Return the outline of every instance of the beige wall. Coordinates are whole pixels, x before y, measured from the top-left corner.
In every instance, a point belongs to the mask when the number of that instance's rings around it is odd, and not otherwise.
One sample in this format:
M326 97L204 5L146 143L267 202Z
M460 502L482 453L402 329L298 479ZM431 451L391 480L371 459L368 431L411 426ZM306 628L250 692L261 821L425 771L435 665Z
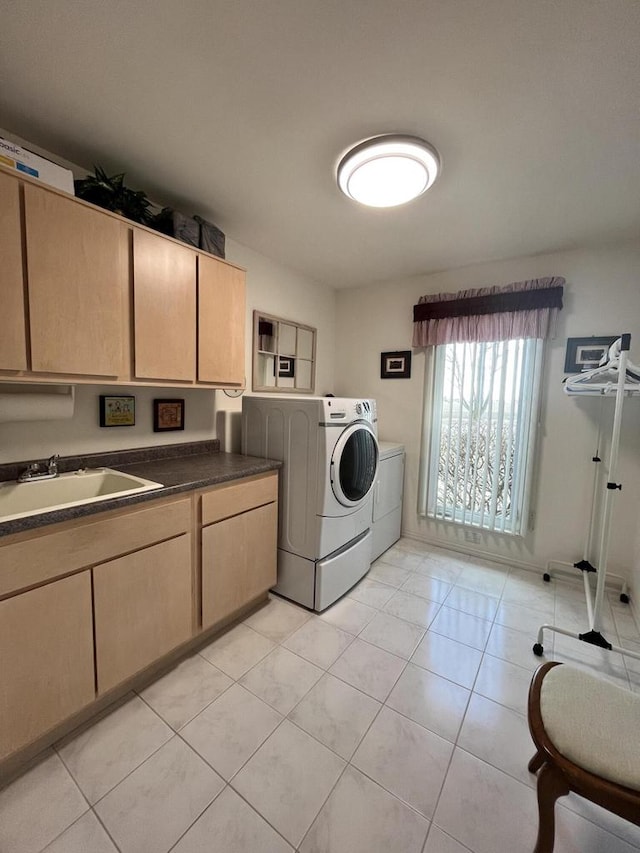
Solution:
M563 394L562 383L566 337L632 332L632 357L640 363L640 244L614 249L595 251L574 251L474 266L363 289L337 292L337 345L336 393L369 396L378 400L379 430L382 439L404 442L407 454L403 528L407 533L421 538L494 554L509 560L542 566L550 559L573 561L582 555L585 523L589 508L596 416L601 402L595 398L577 400ZM491 285L550 275L565 276L567 283L557 339L548 343L545 363L537 470L537 486L533 504L536 516L535 528L522 538L482 533L480 545L466 543L463 529L455 525L418 518L416 510L425 358L424 351L414 351L411 380L382 380L378 377L381 351L411 349L412 307L421 294ZM621 477L624 481L624 491L617 494L610 567L633 577L640 594L640 565L632 570L634 543L640 497L640 398L628 400L625 412L621 448ZM611 422L613 405L607 405L607 424Z
M244 246L233 243L229 246L228 258L247 268L246 362L248 394L251 394L253 311L257 310L315 327L317 331L317 355L315 392L318 396L334 391L336 292L330 287L318 284L278 265ZM221 440L223 449L240 452L240 416L242 402L240 398L230 398L221 391L217 391L215 400L217 437Z

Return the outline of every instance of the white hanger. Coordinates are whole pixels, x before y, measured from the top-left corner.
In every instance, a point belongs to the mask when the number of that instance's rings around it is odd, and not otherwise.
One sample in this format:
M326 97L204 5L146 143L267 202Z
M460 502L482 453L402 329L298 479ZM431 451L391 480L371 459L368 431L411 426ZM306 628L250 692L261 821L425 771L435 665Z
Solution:
M621 338L618 338L610 347L607 354L603 356L598 367L567 377L564 381L564 389L566 394L597 395L615 394L618 387L618 372L620 363L621 345ZM627 359L626 366L626 380L624 386L624 392L628 395L640 395L640 369Z

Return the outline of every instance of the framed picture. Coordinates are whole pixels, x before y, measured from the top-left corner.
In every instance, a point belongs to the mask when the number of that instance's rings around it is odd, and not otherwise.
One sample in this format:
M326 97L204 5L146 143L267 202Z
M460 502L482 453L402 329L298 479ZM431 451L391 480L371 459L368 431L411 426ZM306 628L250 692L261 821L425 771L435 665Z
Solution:
M276 369L278 378L293 378L295 375L295 359L291 357L279 356L274 361L274 375L276 375Z
M185 403L184 399L153 399L153 428L154 432L184 430Z
M135 425L135 396L121 396L99 395L99 423L100 427L108 427L131 426Z
M381 353L381 370L380 375L381 379L390 379L397 378L399 379L410 378L411 374L411 351L396 351L392 352L385 352Z
M564 369L565 373L574 374L597 367L601 359L619 336L609 336L574 338L568 338L567 343Z

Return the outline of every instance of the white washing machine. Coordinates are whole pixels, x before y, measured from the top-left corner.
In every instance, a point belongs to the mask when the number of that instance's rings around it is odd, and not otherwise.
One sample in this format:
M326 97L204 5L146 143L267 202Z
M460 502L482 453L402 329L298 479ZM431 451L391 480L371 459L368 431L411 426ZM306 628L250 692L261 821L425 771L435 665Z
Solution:
M278 562L278 581L274 591L313 610L322 611L345 593L367 572L371 561L372 490L376 480L378 458L376 405L374 400L343 398L303 398L263 396L245 396L242 402L242 449L244 454L281 460L284 464L280 472Z
M372 534L372 561L375 560L399 539L401 534L402 508L405 461L404 446L396 443L379 441L379 467L373 497Z

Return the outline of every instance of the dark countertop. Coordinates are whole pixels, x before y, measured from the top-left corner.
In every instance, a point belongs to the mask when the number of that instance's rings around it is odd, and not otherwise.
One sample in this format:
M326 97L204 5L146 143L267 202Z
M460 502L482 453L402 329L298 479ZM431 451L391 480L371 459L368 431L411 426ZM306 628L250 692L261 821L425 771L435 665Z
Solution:
M108 467L164 484L162 489L66 508L50 512L27 516L0 523L0 537L44 526L129 506L278 469L283 465L279 461L237 454L219 452L214 441L189 444L183 448L179 445L171 446L176 454L184 449L185 455L167 455L168 448L145 448L141 450L98 454L80 457L70 457L60 460L59 470L63 471L76 470L80 467Z

